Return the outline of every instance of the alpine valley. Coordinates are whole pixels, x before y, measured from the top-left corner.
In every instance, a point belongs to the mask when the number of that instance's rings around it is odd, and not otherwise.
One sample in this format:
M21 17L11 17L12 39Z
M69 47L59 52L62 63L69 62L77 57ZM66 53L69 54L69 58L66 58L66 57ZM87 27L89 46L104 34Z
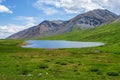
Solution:
M120 80L120 17L114 13L107 10L100 9L96 9L96 10L91 11L78 15L75 17L67 21L56 20L52 21L44 21L37 25L19 32L12 35L6 39L0 39L0 80ZM20 46L28 45L25 40L34 40L65 40L69 41L90 42L101 42L105 44L103 45L94 47L76 48L58 48L54 49L46 48L48 49L38 48L25 48Z

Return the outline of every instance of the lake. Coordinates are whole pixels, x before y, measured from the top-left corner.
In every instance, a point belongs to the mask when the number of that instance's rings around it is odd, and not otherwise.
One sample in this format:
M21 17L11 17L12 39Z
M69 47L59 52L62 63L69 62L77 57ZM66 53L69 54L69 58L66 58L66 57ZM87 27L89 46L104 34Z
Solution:
M58 40L29 40L27 41L28 45L24 46L21 47L30 48L78 48L91 47L100 46L104 45L104 43L98 42L84 42L72 41Z

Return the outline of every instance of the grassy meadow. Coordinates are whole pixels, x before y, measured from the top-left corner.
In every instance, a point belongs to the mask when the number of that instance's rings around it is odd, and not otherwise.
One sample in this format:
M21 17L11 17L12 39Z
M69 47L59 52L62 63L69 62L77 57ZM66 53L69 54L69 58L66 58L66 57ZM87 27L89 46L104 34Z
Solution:
M81 41L90 41L103 42L106 44L103 46L87 48L80 48L60 49L41 49L25 48L21 48L20 46L25 44L25 40L9 40L1 39L0 42L0 80L120 80L120 30L120 23L114 23L110 24L107 24L99 27L88 29L82 31L78 31L77 29L69 33L54 36L42 38L38 38L40 39L55 40L62 40Z

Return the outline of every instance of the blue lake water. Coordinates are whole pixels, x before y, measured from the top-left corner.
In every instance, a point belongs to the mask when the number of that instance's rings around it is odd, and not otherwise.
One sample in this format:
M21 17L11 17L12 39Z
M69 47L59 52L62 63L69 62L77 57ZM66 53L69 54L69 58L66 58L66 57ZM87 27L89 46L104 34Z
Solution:
M104 45L104 43L98 42L83 42L71 41L57 40L29 40L27 41L28 45L24 46L21 47L30 48L78 48L91 47L100 46Z

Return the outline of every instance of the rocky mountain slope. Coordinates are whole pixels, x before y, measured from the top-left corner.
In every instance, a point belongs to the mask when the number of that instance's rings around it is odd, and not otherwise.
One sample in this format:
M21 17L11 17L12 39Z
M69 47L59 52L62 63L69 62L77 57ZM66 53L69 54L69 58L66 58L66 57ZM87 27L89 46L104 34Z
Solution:
M78 15L75 17L67 21L56 20L54 21L44 21L39 24L39 25L31 27L31 28L24 30L12 35L9 37L7 38L10 39L16 39L31 38L36 38L40 37L53 35L58 34L60 34L72 31L73 29L77 27L77 28L81 30L87 28L92 28L96 26L100 26L99 25L113 21L118 18L118 15L115 14L107 10L97 9L92 11L91 11Z

